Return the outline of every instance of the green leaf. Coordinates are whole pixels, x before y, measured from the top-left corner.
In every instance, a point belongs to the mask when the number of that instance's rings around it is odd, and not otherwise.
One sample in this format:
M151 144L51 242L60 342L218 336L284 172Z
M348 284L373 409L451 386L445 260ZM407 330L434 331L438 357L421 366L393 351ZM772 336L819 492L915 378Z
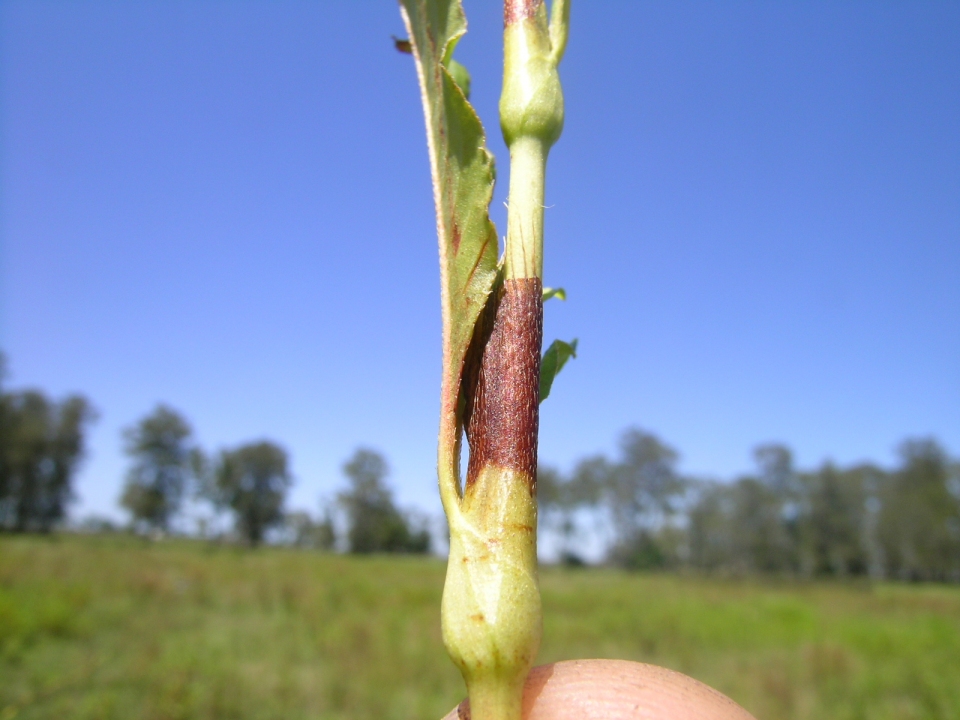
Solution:
M454 80L463 93L465 98L469 99L471 86L471 78L470 74L464 66L454 59L452 57L447 65L447 69Z
M566 293L564 288L556 288L544 287L542 299L545 302L554 297L558 298L560 300L566 301L567 298Z
M452 59L453 50L467 28L460 0L399 0L417 69L425 117L439 237L443 334L443 367L439 464L441 492L446 506L459 489L459 449L461 421L457 403L464 363L477 321L496 278L498 246L497 232L488 215L495 177L493 157L486 147L484 129L475 111L454 74L464 83L465 70L461 73Z
M543 355L540 372L539 399L541 403L549 396L554 380L571 357L575 358L578 340L575 339L569 343L559 340L555 340Z

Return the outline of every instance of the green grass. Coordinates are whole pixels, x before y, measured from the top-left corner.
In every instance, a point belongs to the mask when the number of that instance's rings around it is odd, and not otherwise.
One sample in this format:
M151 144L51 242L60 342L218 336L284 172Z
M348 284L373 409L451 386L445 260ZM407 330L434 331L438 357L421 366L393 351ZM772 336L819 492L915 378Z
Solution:
M462 682L442 649L438 620L443 563L417 558L357 558L269 548L254 552L190 542L148 543L125 537L18 537L0 536L0 720L116 718L126 720L362 718L437 718L461 699ZM573 571L546 569L542 575L546 635L539 662L580 657L617 657L656 663L683 671L723 690L763 720L820 718L873 720L960 717L960 591L957 587L739 582L595 570Z

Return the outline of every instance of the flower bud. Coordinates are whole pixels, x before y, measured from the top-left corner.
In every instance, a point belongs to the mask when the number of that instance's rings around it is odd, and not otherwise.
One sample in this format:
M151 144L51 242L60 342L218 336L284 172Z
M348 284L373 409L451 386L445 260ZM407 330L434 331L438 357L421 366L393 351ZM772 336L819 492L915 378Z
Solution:
M562 131L564 118L563 95L557 68L563 48L554 46L542 1L534 13L515 18L505 26L504 43L505 60L503 88L499 106L501 127L505 141L509 145L519 138L537 138L547 150L559 137Z

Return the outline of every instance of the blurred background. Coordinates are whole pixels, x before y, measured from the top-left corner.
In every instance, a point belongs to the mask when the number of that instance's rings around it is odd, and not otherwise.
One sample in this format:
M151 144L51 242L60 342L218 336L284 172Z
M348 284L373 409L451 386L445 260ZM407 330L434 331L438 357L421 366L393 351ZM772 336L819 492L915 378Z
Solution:
M0 420L0 650L0 717L402 717L444 712L462 690L434 627L443 566L430 559L368 557L359 567L337 553L292 553L279 545L339 551L444 554L446 537L434 480L441 337L436 236L422 115L413 61L393 46L406 32L393 2L57 2L9 0L0 6L0 343L5 360ZM541 536L548 637L541 660L600 655L657 661L713 683L762 717L948 718L960 713L960 620L960 233L960 7L955 3L574 2L570 43L561 71L567 107L565 132L549 157L544 282L567 289L568 300L547 303L545 340L578 338L579 353L558 379L541 415ZM473 75L472 96L500 165L492 213L502 236L509 169L497 122L502 23L499 3L464 0L470 30L455 54ZM278 631L312 639L309 652L294 643L256 660ZM373 577L389 578L409 611L392 614ZM72 546L35 535L52 530L87 530ZM581 628L582 607L615 608Z

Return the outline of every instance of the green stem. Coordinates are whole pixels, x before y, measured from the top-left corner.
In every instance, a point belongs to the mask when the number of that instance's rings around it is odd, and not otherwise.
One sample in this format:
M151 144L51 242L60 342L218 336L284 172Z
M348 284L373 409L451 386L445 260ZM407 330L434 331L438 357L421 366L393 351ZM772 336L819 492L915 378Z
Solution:
M534 278L543 279L543 232L546 160L548 151L544 142L537 138L525 136L514 140L510 147L510 169L511 173L508 203L508 225L505 252L505 275L506 279Z
M563 100L556 67L566 43L567 1L553 0L553 20L548 24L543 0L505 0L504 85L500 103L501 127L511 153L510 207L503 274L498 266L496 231L488 216L495 174L479 119L466 97L468 73L451 58L454 47L467 28L460 0L400 0L418 72L425 115L439 237L444 338L439 472L441 493L450 528L450 553L441 609L443 641L466 681L474 720L520 720L523 684L540 648L542 614L537 576L536 485L542 338L542 266L544 175L547 151L563 129ZM462 487L458 472L462 432L471 447L466 480Z
M536 558L536 457L539 420L539 383L542 323L543 232L546 160L550 147L559 138L563 125L563 97L557 70L566 43L569 6L566 0L553 0L553 19L548 25L544 0L505 0L504 81L500 102L501 129L510 151L511 172L503 283L495 287L480 324L482 344L477 348L478 371L465 399L464 424L471 452L466 485L460 502L449 502L450 553L442 606L444 644L466 680L473 720L521 720L523 685L539 649L542 621Z
M536 575L536 504L530 491L531 479L528 474L487 465L466 489L462 507L450 517L450 553L441 611L444 641L451 656L461 671L467 686L473 720L519 720L523 685L539 648L541 633L541 607Z
M526 673L517 683L517 678L504 679L491 677L472 682L469 689L470 708L472 720L490 719L495 720L521 720L523 690Z

